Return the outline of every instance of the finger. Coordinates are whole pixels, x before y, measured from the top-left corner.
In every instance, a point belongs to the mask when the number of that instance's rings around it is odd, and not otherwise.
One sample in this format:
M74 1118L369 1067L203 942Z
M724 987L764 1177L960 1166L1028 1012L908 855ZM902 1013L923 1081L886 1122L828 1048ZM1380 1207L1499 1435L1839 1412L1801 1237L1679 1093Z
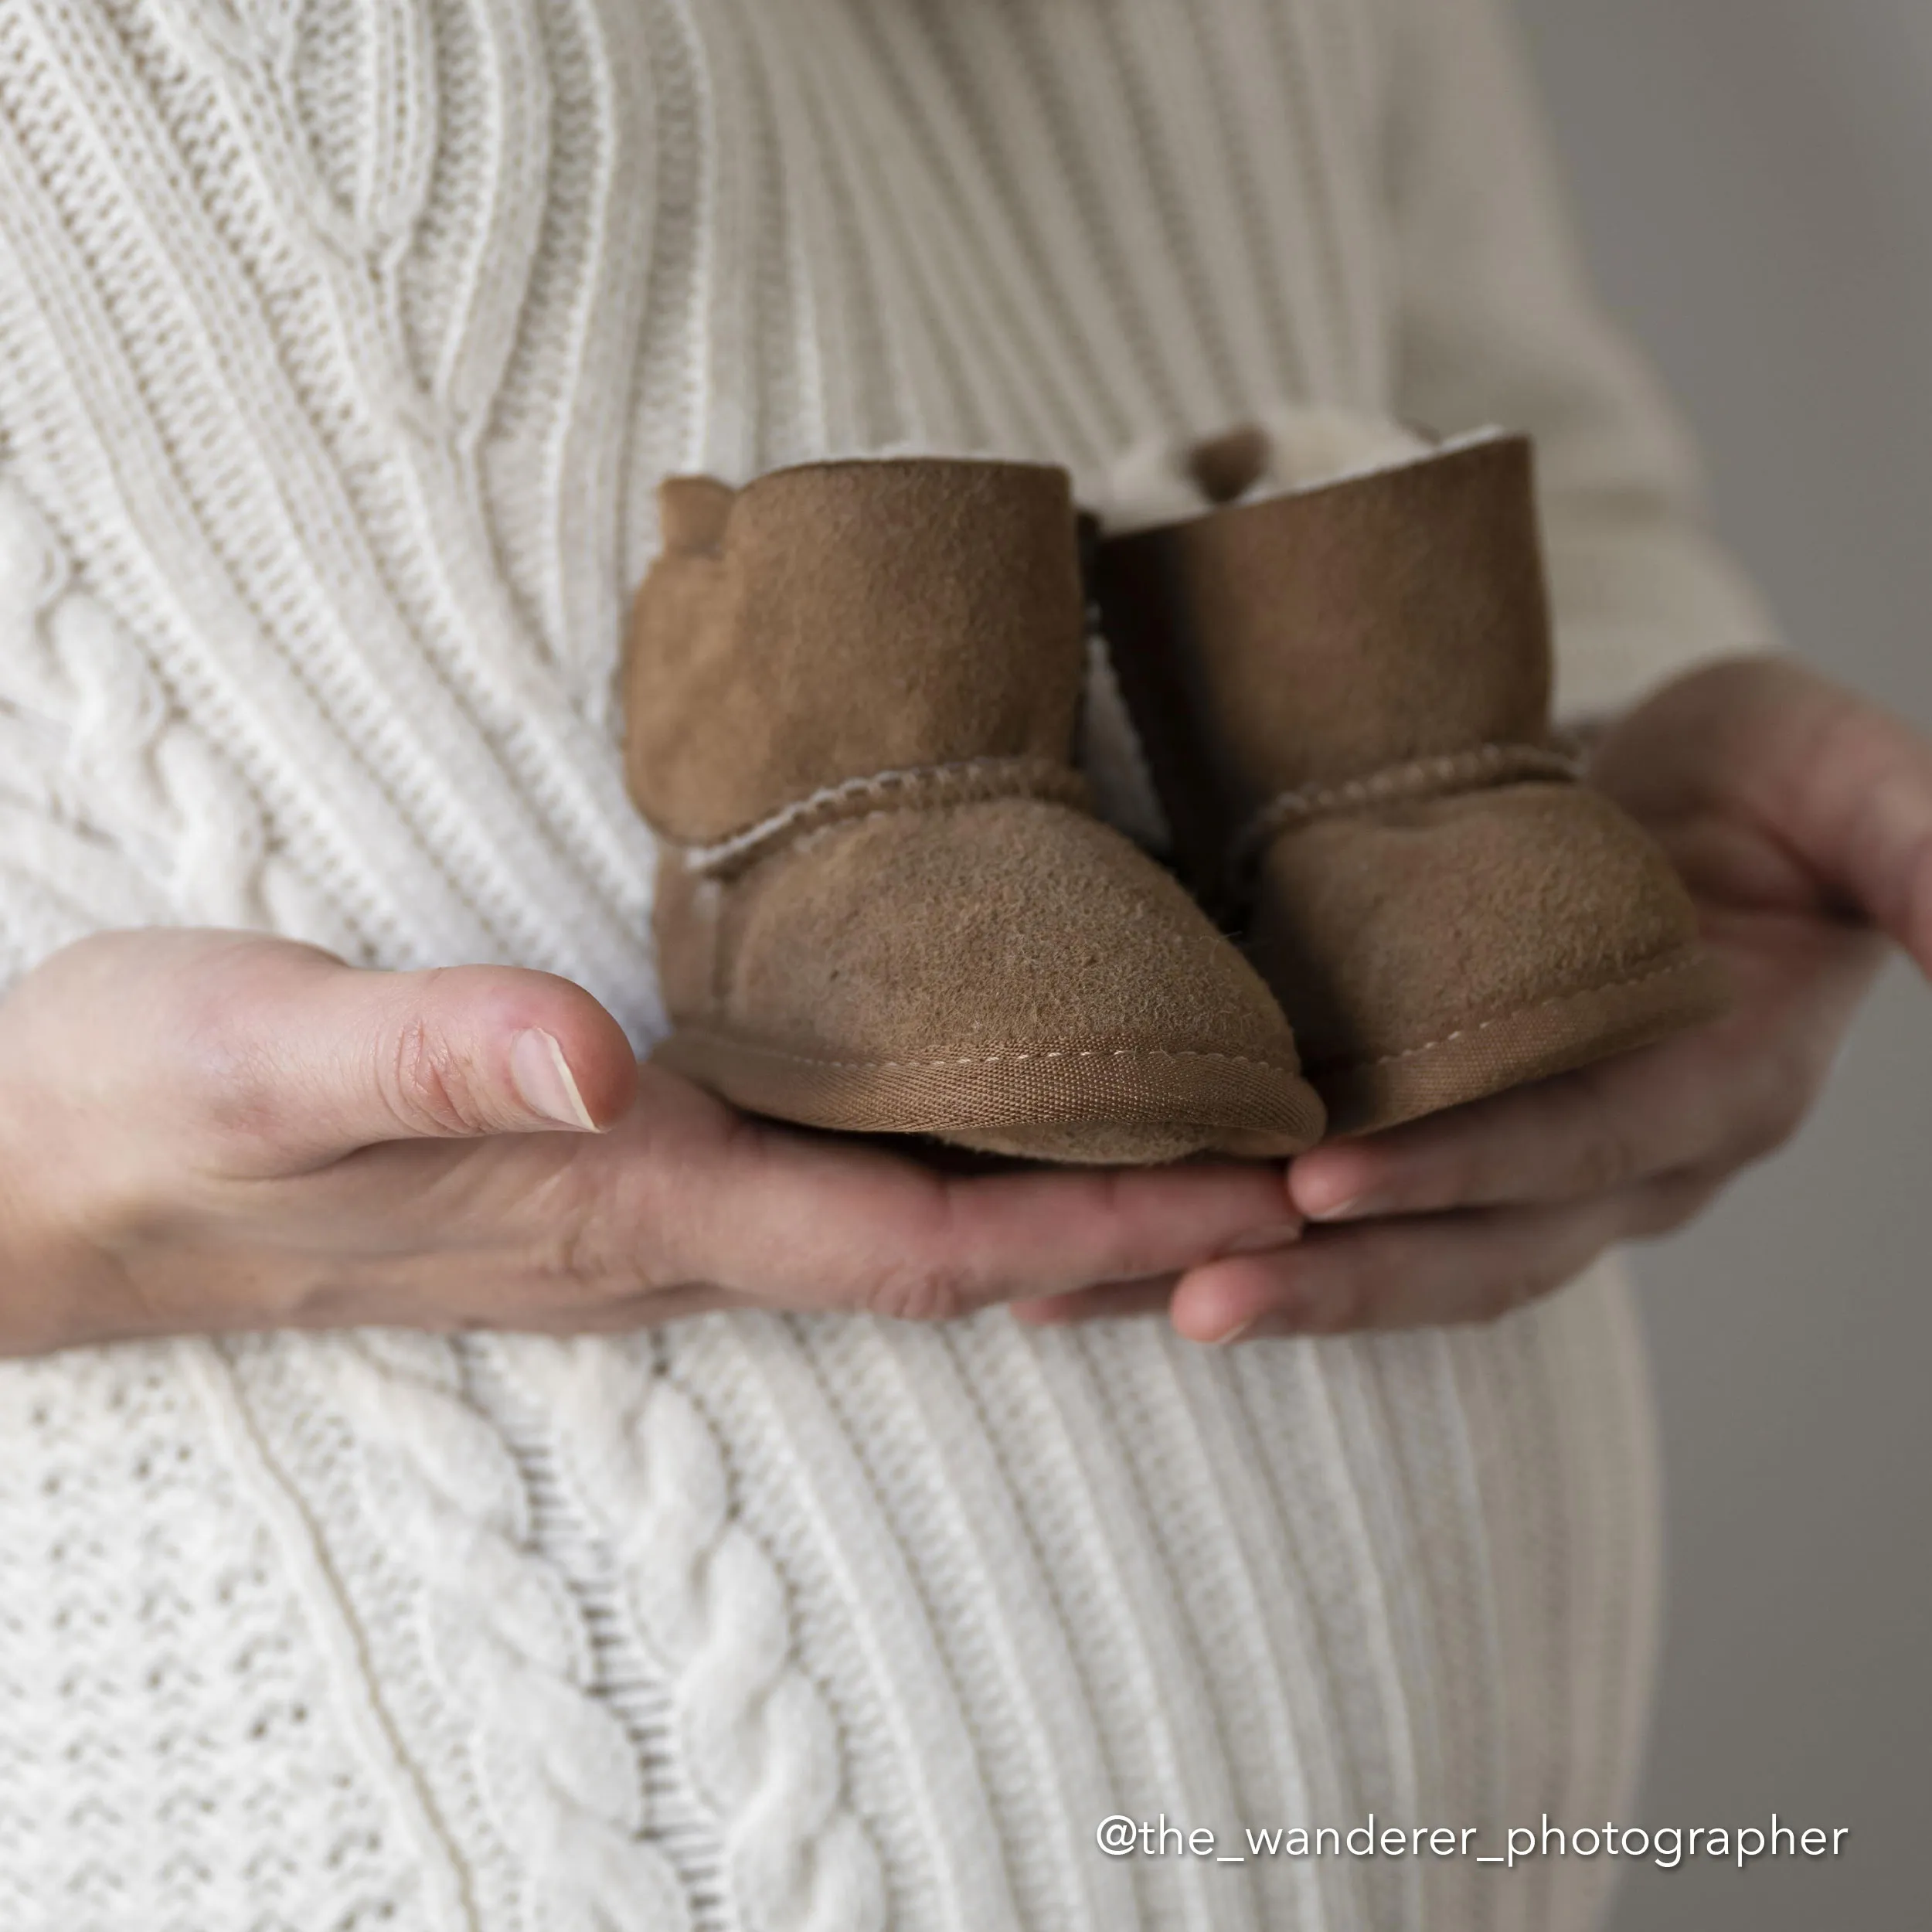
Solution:
M665 1323L721 1311L743 1310L755 1305L745 1300L702 1285L666 1290L654 1288L608 1299L593 1299L558 1307L512 1299L502 1310L487 1308L477 1317L476 1325L503 1332L569 1336L633 1333Z
M1648 822L1683 817L1711 799L1733 802L1771 835L1764 857L1788 852L1825 900L1852 906L1906 947L1923 970L1932 973L1932 743L1883 710L1788 660L1750 659L1716 665L1669 686L1646 707L1643 732L1611 733L1593 775Z
M736 1116L656 1067L645 1067L641 1111L654 1121L658 1150L645 1214L667 1245L669 1267L679 1274L781 1305L866 1309L895 1317L943 1319L998 1302L1047 1296L1104 1283L1175 1274L1212 1257L1293 1241L1301 1229L1278 1165L1207 1162L1144 1170L1048 1170L974 1177L945 1175L877 1147L791 1132Z
M453 1264L448 1254L433 1252L406 1257L373 1257L349 1264L333 1257L296 1301L264 1311L255 1297L236 1296L245 1311L242 1325L332 1330L374 1324L453 1333L479 1327L499 1332L573 1335L628 1332L671 1321L750 1304L704 1284L654 1284L614 1290L607 1284L563 1284L531 1274L515 1255L471 1254Z
M1254 1337L1403 1328L1493 1319L1564 1284L1614 1241L1645 1228L1645 1205L1635 1193L1576 1206L1480 1211L1313 1230L1298 1247L1278 1254L1221 1260L1189 1272L1175 1292L1170 1315L1177 1332L1189 1340L1222 1343Z
M1092 1321L1143 1316L1166 1311L1179 1277L1171 1274L1145 1280L1104 1284L1064 1294L1013 1303L1011 1311L1015 1318L1029 1327L1044 1328L1070 1326Z
M624 1112L635 1088L635 1058L617 1022L584 989L553 975L515 968L470 966L402 974L359 971L320 954L289 948L250 960L227 992L226 1010L203 1034L213 1043L216 1102L226 1121L274 1161L321 1162L375 1143L547 1131L597 1132Z
M747 1118L662 1067L645 1065L632 1109L611 1134L584 1145L534 1137L502 1140L478 1150L421 1142L369 1148L303 1181L305 1220L327 1226L338 1202L354 1204L368 1245L413 1254L433 1225L436 1257L460 1250L468 1274L503 1275L539 1320L596 1304L662 1305L689 1293L719 1298L706 1304L861 1311L937 1320L1015 1298L1039 1298L1104 1282L1172 1276L1212 1257L1292 1241L1301 1230L1278 1165L1205 1163L1141 1172L1043 1170L962 1179L850 1137L811 1134Z
M1774 828L1806 857L1819 874L1910 953L1923 971L1932 975L1932 745L1876 707L1854 701L1821 730L1808 760L1802 747L1793 745L1788 755L1791 788L1767 787L1764 806Z
M1774 1151L1802 1122L1875 962L1871 947L1819 927L1808 947L1790 937L1771 954L1734 947L1725 956L1738 996L1730 1015L1651 1046L1374 1135L1329 1144L1299 1158L1290 1168L1291 1197L1311 1220L1328 1223L1474 1207L1562 1203L1621 1190L1691 1167L1730 1171Z
M1723 1042L1693 1034L1363 1138L1335 1141L1299 1158L1290 1168L1291 1198L1311 1220L1330 1223L1491 1206L1562 1203L1616 1192L1710 1156L1730 1137L1743 1138L1745 1111L1754 1111L1756 1081L1723 1067Z

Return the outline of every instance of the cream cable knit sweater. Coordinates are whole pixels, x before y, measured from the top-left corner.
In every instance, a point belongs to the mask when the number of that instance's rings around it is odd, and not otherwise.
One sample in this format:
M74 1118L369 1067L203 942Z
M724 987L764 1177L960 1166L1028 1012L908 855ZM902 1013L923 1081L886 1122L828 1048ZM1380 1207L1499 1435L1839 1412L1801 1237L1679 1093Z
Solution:
M1750 641L1760 620L1685 512L1684 461L1667 418L1580 293L1511 54L1487 0L0 0L0 948L9 976L90 928L179 920L270 927L383 965L511 960L574 976L650 1036L647 845L621 794L609 699L624 600L651 556L655 479L896 445L1060 459L1091 479L1141 438L1216 427L1287 399L1532 428L1543 438L1573 705L1607 703L1694 652ZM857 1320L709 1319L622 1342L360 1335L124 1348L0 1369L0 1924L12 1932L406 1927L412 1932L868 1932L868 1928L1571 1928L1589 1920L1605 1862L1497 1872L1468 1860L1105 1858L1094 1835L1109 1813L1209 1827L1602 1820L1625 1795L1646 1672L1654 1512L1640 1361L1624 1294L1606 1274L1489 1332L1200 1352L1150 1321L1036 1337L998 1316L926 1332Z

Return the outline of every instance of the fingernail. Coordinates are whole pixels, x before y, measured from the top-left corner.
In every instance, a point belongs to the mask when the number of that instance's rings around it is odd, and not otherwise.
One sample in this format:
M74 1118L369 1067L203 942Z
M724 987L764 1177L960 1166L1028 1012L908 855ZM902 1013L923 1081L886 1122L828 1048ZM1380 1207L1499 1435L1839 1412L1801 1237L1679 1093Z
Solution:
M512 1079L520 1097L533 1113L560 1126L590 1132L598 1131L558 1041L546 1032L533 1029L519 1032L512 1042L509 1055Z
M1324 1223L1371 1218L1391 1213L1394 1205L1392 1197L1383 1192L1366 1192L1348 1197L1328 1207L1309 1209L1309 1219Z
M1301 1231L1299 1222L1253 1230L1229 1242L1222 1251L1225 1257L1243 1256L1274 1252L1294 1244L1300 1238Z
M1241 1321L1216 1338L1214 1345L1226 1347L1245 1340L1294 1338L1318 1332L1310 1304L1303 1298L1276 1304Z

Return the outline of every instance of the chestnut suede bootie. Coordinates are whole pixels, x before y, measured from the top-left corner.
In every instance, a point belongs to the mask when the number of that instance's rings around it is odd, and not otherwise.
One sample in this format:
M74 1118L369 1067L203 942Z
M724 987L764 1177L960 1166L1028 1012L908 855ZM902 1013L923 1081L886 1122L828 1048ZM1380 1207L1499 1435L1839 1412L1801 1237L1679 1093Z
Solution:
M823 463L770 473L738 492L707 478L672 479L662 490L664 549L635 600L625 675L628 782L661 844L655 926L664 995L675 1028L660 1057L746 1110L826 1129L928 1134L985 1151L1065 1162L1145 1164L1210 1150L1267 1158L1301 1150L1321 1131L1320 1103L1300 1077L1292 1036L1266 985L1169 876L1090 813L1071 759L1086 648L1075 522L1066 474L1047 466L910 458Z
M1368 1132L1658 1039L1723 1009L1723 983L1699 947L1693 906L1661 852L1615 805L1583 785L1550 729L1551 628L1527 440L1497 434L1430 449L1385 425L1359 472L1310 485L1304 469L1279 460L1273 489L1257 478L1275 457L1254 431L1203 444L1189 464L1206 513L1110 536L1098 549L1096 587L1111 655L1169 825L1177 865L1205 902L1246 926L1250 954L1280 998L1335 1132ZM1332 460L1347 446L1346 420L1318 417L1314 442Z

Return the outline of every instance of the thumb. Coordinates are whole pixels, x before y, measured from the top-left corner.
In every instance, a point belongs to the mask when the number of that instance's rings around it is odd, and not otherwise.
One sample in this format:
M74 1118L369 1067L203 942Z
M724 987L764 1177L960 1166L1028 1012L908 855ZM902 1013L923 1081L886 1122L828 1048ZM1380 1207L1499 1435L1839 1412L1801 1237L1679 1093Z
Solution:
M1649 700L1626 728L1608 735L1591 775L1648 823L1668 822L1713 804L1764 835L1766 864L1757 882L1773 897L1801 889L1818 909L1854 913L1888 934L1932 974L1932 747L1902 720L1792 661L1766 657L1725 661L1690 674Z
M1932 973L1932 747L1900 719L1798 667L1787 667L1760 696L1761 710L1745 715L1764 743L1764 753L1740 778L1740 787L1755 805L1761 821L1808 866L1831 901L1852 908L1911 953L1921 969Z
M626 1111L636 1087L636 1059L617 1020L586 990L549 973L497 967L461 967L397 973L359 971L318 954L284 961L286 980L257 1006L250 1060L258 1071L242 1086L267 1112L277 1152L298 1160L332 1159L361 1146L394 1140L552 1131L599 1132Z

